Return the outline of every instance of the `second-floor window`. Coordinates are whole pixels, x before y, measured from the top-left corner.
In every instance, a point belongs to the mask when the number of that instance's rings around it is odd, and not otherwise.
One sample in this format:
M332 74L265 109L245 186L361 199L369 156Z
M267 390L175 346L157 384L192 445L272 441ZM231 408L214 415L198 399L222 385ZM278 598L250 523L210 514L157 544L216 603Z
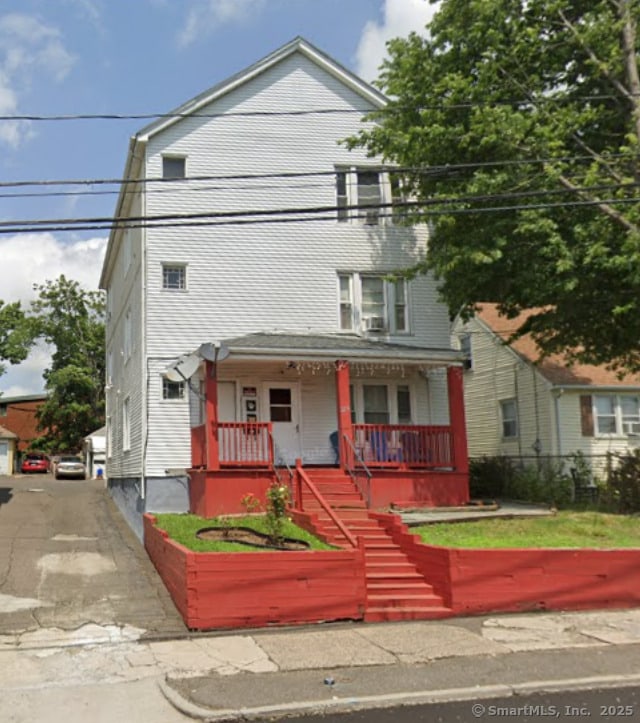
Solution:
M384 206L401 199L400 186L396 179L392 179L388 172L373 168L359 167L338 167L336 171L336 194L337 220L342 222L352 220L358 221L367 225L376 225L385 220L391 221L398 218L392 209Z
M123 352L125 363L131 357L133 349L133 339L132 316L131 308L126 312L124 326L124 335Z
M409 313L407 281L403 279L396 281L389 281L378 275L354 273L338 275L339 285L339 305L340 329L346 331L385 332L395 334L409 332Z

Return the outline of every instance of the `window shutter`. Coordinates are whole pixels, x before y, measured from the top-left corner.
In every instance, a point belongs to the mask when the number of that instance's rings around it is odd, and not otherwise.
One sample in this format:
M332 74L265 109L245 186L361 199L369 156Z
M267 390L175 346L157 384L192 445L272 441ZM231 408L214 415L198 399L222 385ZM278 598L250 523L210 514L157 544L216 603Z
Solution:
M583 436L592 437L594 436L593 403L591 395L580 395L580 402L581 430Z

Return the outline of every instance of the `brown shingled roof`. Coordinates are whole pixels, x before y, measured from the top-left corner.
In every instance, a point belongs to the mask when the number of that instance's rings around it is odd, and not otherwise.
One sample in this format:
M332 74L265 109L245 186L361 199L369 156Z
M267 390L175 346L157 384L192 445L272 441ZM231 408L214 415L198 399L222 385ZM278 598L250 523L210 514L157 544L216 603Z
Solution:
M540 372L547 380L556 385L587 385L612 387L623 386L640 386L640 375L627 374L621 377L615 372L601 366L576 363L571 365L563 355L557 354L542 358L541 350L530 335L524 335L509 344L513 350L526 360L535 364ZM533 314L534 310L526 311L512 319L500 315L496 304L483 302L477 315L494 333L505 341Z

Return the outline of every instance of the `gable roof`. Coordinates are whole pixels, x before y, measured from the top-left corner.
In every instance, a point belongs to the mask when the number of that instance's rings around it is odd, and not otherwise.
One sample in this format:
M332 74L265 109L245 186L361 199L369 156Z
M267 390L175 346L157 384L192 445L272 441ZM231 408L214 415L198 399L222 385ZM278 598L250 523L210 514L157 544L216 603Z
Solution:
M154 135L181 121L183 117L195 113L202 108L272 67L295 53L300 53L338 79L369 102L379 107L384 106L387 101L385 96L372 86L361 79L335 60L302 37L298 36L252 65L204 91L140 130L136 135L136 139L145 141Z
M555 386L576 386L623 387L640 387L640 375L628 374L621 376L603 366L576 363L570 364L564 355L558 354L542 357L542 352L531 336L527 334L509 343L510 336L533 314L534 310L525 311L515 318L508 318L499 313L497 304L484 302L479 307L476 316L492 333L507 343L515 353L529 363L534 364L541 375Z
M4 427L0 426L0 439L18 439L18 436L14 433Z
M387 99L380 91L364 81L328 55L300 36L298 36L252 65L204 91L156 120L147 125L130 138L123 179L139 179L143 155L137 152L139 144L145 145L151 137L182 121L185 117L191 115L296 53L300 53L334 77L375 107L381 108L386 105ZM117 233L120 229L114 225L111 229L98 287L105 290L112 267L115 251ZM132 194L127 192L126 183L121 185L114 215L115 220L122 215L125 199L131 200Z

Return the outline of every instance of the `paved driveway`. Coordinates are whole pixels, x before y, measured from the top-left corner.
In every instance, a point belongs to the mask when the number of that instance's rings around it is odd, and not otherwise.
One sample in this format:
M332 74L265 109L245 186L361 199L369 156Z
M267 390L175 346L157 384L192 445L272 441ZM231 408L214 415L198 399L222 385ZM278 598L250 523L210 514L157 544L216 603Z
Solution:
M186 629L167 592L140 543L126 524L104 488L104 482L69 480L56 481L48 474L10 477L0 477L0 633L12 633L47 628L74 630L89 623L101 626L132 626L145 630L144 635L160 636L184 633Z

